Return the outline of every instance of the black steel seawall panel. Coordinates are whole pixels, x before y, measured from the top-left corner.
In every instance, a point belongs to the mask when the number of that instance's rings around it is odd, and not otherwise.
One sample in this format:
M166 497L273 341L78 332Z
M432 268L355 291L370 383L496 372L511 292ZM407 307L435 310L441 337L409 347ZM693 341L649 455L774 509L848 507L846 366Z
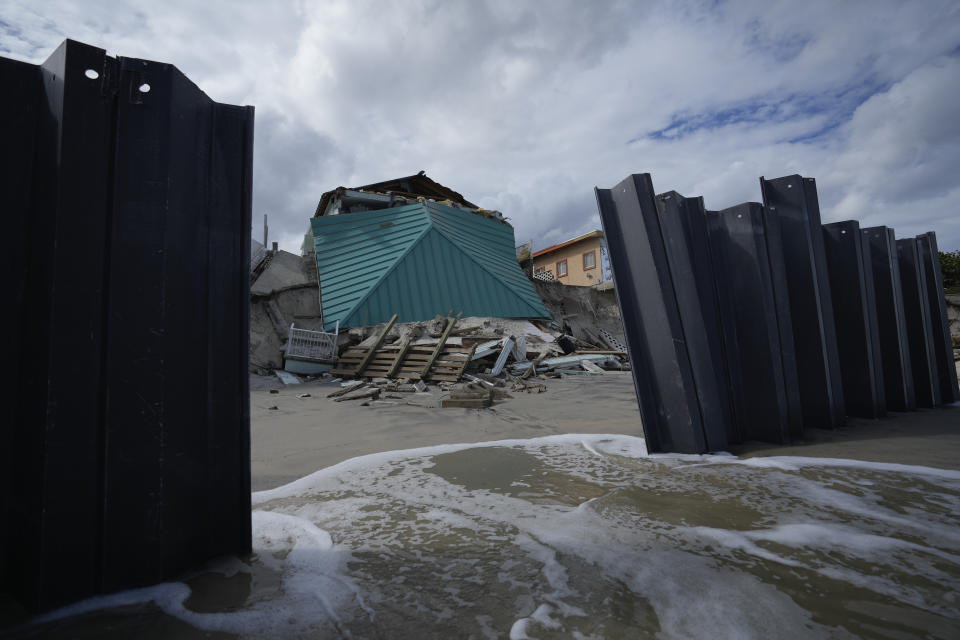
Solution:
M927 408L941 403L941 390L937 367L929 300L925 273L915 237L897 240L897 247L909 348L917 406Z
M0 314L3 324L0 338L7 365L2 368L3 378L0 388L0 577L19 574L23 590L34 591L34 577L27 573L23 556L12 551L39 537L36 522L25 518L25 505L36 500L41 488L36 471L25 477L17 471L38 470L39 447L34 444L42 439L42 432L17 428L25 417L20 404L21 380L27 376L36 377L35 373L23 368L32 362L23 345L36 319L22 312L28 299L41 308L46 299L28 286L27 277L31 251L24 241L35 233L44 233L42 226L34 224L27 212L32 201L33 161L37 144L37 132L43 111L40 100L42 85L36 65L0 58L0 82L4 88L0 96L0 126L4 132L0 149L0 214L8 236L5 249L0 254L0 264L9 283L5 295L6 313ZM42 360L47 350L46 343L40 343L32 356ZM42 391L35 391L32 399L43 401ZM41 410L34 404L35 414Z
M779 217L789 293L804 423L805 427L835 428L845 422L844 398L829 282L815 181L798 175L768 180L760 178L764 204Z
M876 311L878 342L880 351L887 408L893 411L913 411L917 408L905 314L898 255L894 230L883 226L861 228L864 252L870 254L875 296L874 301Z
M873 279L869 250L864 253L859 225L855 220L823 225L823 236L829 274L846 409L849 415L868 418L878 418L886 415L883 380L878 361L880 354L876 332L876 308L874 300Z
M860 229L856 220L821 225L815 180L795 175L760 182L765 204L745 203L719 211L705 211L702 197L688 198L672 190L655 196L650 174L634 174L612 189L595 189L610 254L648 449L653 452L705 452L750 439L782 444L802 439L806 428L834 428L844 423L847 415L879 419L889 410L904 411L960 400L953 360L935 234L897 241L892 230L882 227Z
M10 70L29 68L36 81L18 93L3 91L5 110L14 105L31 105L37 110L33 125L16 131L4 121L4 129L32 152L23 154L14 174L2 174L4 199L14 196L17 209L4 209L20 226L11 244L23 247L22 261L13 272L22 295L10 313L18 318L10 353L19 376L9 384L14 418L8 425L11 458L1 492L7 493L10 512L4 523L17 522L17 527L2 526L10 536L2 551L7 565L3 585L29 606L40 608L95 593L98 585L101 500L102 400L105 391L100 354L106 335L103 305L103 272L107 253L105 212L109 198L109 181L104 174L109 161L112 135L110 98L102 95L102 83L84 76L88 68L102 74L106 62L102 51L66 40L40 67L2 59L4 79Z
M101 49L68 40L40 67L0 58L0 73L6 89L0 102L6 139L14 142L3 150L2 199L14 222L16 254L14 326L11 354L21 374L6 394L13 420L4 422L5 457L3 497L4 521L21 523L16 529L3 528L3 587L33 610L45 609L97 593L163 581L213 556L250 551L249 439L247 315L253 108L216 104L172 65L136 59L107 57Z
M700 453L726 446L725 432L718 430L723 443L710 441L715 432L708 432L699 398L694 368L705 374L711 363L702 360L696 361L688 346L687 331L703 333L702 319L681 317L681 311L659 221L655 195L649 174L633 174L611 189L595 189L598 207L606 238L631 361L647 449L652 452Z
M935 232L928 232L916 236L919 254L925 276L932 329L933 347L940 387L941 402L945 404L960 401L960 395L947 314L943 280Z
M776 216L765 215L762 206L756 203L746 203L720 211L708 211L706 217L709 232L713 277L717 289L723 338L738 430L743 440L756 440L783 444L802 434L802 421L791 322L786 289L786 278Z
M656 195L657 211L688 346L691 356L698 396L704 419L704 425L712 451L727 447L724 441L735 442L740 440L734 424L729 377L726 369L714 272L710 259L710 248L704 204L701 197L686 198L674 191Z

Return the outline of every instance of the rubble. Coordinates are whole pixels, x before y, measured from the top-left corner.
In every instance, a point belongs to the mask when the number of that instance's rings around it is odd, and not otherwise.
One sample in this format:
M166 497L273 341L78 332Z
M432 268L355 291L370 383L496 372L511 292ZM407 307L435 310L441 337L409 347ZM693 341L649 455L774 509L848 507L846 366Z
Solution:
M612 350L625 351L622 320L616 294L613 289L600 290L594 287L564 285L558 282L547 282L533 280L534 288L562 332L575 339Z
M355 379L352 384L328 395L336 401L367 400L357 405L409 404L447 408L485 409L512 398L511 392L542 393L547 391L546 379L570 376L589 376L629 369L627 355L622 349L608 348L614 340L606 340L598 344L559 330L560 324L493 318L439 316L428 322L397 324L395 315L385 324L346 331L352 343L343 348L332 375ZM595 326L590 335L601 335Z
M264 375L284 367L284 354L291 326L295 324L297 328L318 331L323 330L316 272L312 256L303 257L281 250L265 252L251 278L250 301L250 344L249 348L250 372Z

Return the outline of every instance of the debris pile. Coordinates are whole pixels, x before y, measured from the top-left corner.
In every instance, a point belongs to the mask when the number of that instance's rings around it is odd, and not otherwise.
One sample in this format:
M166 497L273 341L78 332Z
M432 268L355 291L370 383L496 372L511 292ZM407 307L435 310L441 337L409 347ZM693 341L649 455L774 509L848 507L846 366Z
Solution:
M312 256L300 256L281 250L259 252L256 264L252 263L250 298L250 372L264 374L276 369L284 369L284 357L292 325L299 329L323 331L316 271Z
M343 387L327 395L333 402L360 401L360 405L381 404L408 404L437 406L447 408L486 408L519 392L540 393L547 391L544 381L549 378L602 375L608 371L630 370L627 354L602 338L595 344L559 331L556 323L494 318L438 316L431 321L399 324L395 314L387 323L368 328L353 328L341 334L343 342L337 364L322 379L340 382ZM287 383L292 374L283 371Z

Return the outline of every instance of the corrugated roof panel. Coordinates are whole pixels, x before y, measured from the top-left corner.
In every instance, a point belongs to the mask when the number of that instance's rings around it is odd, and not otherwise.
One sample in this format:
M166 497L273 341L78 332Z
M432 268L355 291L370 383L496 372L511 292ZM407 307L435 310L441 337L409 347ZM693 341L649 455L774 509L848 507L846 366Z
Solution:
M549 315L529 281L517 264L515 249L515 237L513 228L496 220L451 207L434 203L426 203L434 225L495 276L500 279L535 308L542 308L544 317Z
M537 311L530 304L496 279L471 257L436 229L431 229L420 240L346 320L345 326L361 325L365 316L368 325L382 322L396 312L400 323L428 319L438 314L463 312L464 316L537 317Z
M374 288L387 272L431 225L420 204L382 211L317 218L310 220L314 238L325 326L331 327L339 320L345 319L369 291Z
M466 316L521 317L550 317L515 258L513 229L508 225L451 207L429 202L373 212L316 218L311 220L315 241L325 326L331 327L339 320L342 327L379 324L397 312L399 322L425 320L453 310Z

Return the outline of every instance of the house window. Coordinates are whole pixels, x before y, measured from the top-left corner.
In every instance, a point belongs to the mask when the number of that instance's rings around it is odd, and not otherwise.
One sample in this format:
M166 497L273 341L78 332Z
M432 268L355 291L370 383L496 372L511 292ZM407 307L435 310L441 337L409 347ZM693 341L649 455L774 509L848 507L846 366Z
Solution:
M556 265L557 277L563 277L567 275L567 260L557 261Z
M535 273L541 274L545 272L546 271L545 267L539 267L535 269Z
M595 251L591 251L583 254L583 267L584 271L596 268L596 255Z

